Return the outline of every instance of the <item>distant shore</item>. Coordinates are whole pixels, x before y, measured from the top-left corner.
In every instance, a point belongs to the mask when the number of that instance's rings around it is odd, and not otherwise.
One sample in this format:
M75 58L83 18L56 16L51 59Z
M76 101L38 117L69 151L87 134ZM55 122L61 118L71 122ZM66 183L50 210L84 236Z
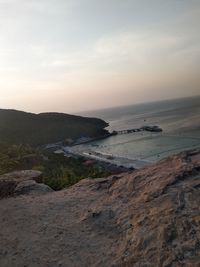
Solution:
M103 135L92 138L90 137L81 137L76 140L72 140L68 145L61 142L55 144L51 144L46 146L47 149L53 149L55 153L63 153L67 157L83 157L90 160L94 160L102 164L106 165L106 167L111 166L111 170L113 167L125 170L135 169L139 169L150 164L151 162L147 160L132 158L123 157L116 155L109 154L98 151L93 151L89 149L81 150L77 149L78 146L82 145L103 139L118 135L144 131L151 132L162 132L162 129L158 126L143 126L138 128L122 130L118 131L108 132Z
M63 154L67 157L73 156L71 157L83 157L90 160L95 160L95 161L100 163L101 164L106 164L107 168L110 164L112 170L114 166L119 169L124 169L122 170L127 171L133 169L139 169L150 164L151 164L151 162L146 160L134 159L112 155L104 153L98 151L85 150L81 151L77 149L77 145L73 146L64 146L59 149L60 150L55 151L55 153L65 153Z

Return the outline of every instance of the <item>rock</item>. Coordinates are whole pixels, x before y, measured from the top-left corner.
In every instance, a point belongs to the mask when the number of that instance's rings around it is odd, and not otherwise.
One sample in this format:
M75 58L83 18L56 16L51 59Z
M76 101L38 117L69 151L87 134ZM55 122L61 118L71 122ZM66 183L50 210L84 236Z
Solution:
M50 192L54 192L53 191L49 186L40 183L40 184L33 180L28 180L26 181L20 182L16 187L14 191L15 196L16 195L25 194L38 194Z
M18 187L22 189L23 183L23 182L27 182L26 188L34 188L35 189L31 191L45 192L45 190L48 190L45 185L40 185L36 183L42 181L42 172L34 170L25 170L21 171L16 171L2 175L0 177L0 199L12 196L17 193L15 191L19 184L22 184ZM31 186L32 183L32 187Z
M23 170L21 171L16 171L1 175L0 177L0 181L2 180L6 180L6 181L10 180L14 181L19 182L26 180L34 180L38 182L40 182L41 181L42 173L41 171L33 170Z
M12 180L2 180L4 179L0 180L0 199L7 197L12 195L17 185L17 182Z

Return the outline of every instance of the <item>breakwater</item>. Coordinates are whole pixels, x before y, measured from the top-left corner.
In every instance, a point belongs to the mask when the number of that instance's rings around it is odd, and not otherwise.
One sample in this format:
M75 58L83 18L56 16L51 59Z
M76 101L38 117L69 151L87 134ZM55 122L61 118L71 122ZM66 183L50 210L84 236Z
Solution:
M112 135L124 134L128 134L131 133L144 131L153 132L161 132L163 131L162 128L161 128L158 126L141 126L143 127L130 129L115 131L114 132L113 130Z

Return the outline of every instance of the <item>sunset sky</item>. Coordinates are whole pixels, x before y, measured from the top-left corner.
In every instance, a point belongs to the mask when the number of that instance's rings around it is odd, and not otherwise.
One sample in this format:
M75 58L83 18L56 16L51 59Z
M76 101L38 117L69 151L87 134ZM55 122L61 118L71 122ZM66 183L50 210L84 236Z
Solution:
M75 112L136 103L189 96L200 94L200 0L194 0L0 0L0 108L11 108L34 112L52 111L67 112Z

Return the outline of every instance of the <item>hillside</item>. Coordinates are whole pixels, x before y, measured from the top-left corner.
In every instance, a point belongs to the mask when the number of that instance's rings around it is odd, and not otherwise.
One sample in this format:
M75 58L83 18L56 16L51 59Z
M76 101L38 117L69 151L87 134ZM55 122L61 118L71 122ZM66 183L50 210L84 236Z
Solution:
M76 139L83 136L92 137L97 137L103 135L108 131L104 130L107 125L107 123L100 119L94 118L89 118L71 115L60 113L44 113L38 114L28 113L20 111L0 109L0 142L5 142L10 144L14 144L27 143L33 145L40 145L62 141L68 139Z
M67 189L61 191L23 195L7 198L0 200L0 267L7 267L27 266L32 267L94 267L165 267L198 267L200 262L200 151L193 151L173 156L140 170L100 179L86 179Z

